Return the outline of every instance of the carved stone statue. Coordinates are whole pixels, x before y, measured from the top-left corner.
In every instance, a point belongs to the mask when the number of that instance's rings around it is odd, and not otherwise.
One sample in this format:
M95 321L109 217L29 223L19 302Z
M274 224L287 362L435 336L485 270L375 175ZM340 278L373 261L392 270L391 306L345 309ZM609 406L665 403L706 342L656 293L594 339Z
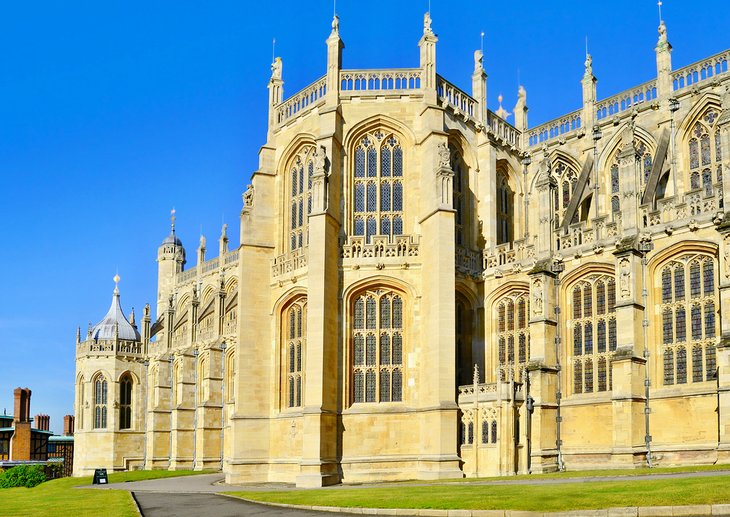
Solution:
M483 54L482 50L476 50L474 53L474 69L475 71L479 71L483 70Z
M586 55L585 66L585 76L589 77L593 75L592 68L592 57L591 55L587 53Z
M533 309L533 313L538 316L543 315L543 294L542 285L540 280L536 280L533 284L533 304L532 302Z
M282 61L280 57L276 57L274 61L271 66L272 75L272 79L281 79L282 77Z
M243 198L244 208L249 208L253 206L254 188L252 184L248 184L246 190L243 194Z
M314 154L315 170L315 174L320 175L327 175L327 163L326 146L320 146L319 149L315 150Z
M619 266L619 280L620 290L622 298L626 298L630 297L631 293L630 283L631 271L631 266L628 259L622 259Z
M431 17L430 16L430 12L426 12L424 15L424 33L432 33L431 25L432 21Z
M439 168L450 168L451 166L450 162L451 154L447 143L443 142L438 144Z

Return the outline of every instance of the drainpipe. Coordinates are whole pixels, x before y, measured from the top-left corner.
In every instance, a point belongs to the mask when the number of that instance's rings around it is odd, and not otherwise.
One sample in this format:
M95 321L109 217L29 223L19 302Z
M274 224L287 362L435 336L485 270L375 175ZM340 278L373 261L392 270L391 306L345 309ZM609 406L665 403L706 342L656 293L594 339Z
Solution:
M144 398L142 426L143 436L143 470L147 470L147 412L148 404L147 404L149 393L148 386L149 388L149 373L148 369L149 365L149 359L144 359L143 365L145 368L145 385L143 398Z
M198 359L199 353L198 348L193 348L194 366L194 403L193 426L193 436L192 459L192 470L195 470L196 463L197 443L197 424L198 402L198 395L199 389L198 382L203 380L198 378L198 373L199 363Z
M224 455L225 423L225 416L226 412L225 403L225 394L226 372L225 368L226 364L225 349L226 351L226 343L223 339L220 344L222 357L222 371L221 394L222 397L221 402L221 418L220 457L220 464L221 472L223 472Z
M534 400L530 394L530 382L529 371L526 367L524 370L525 390L526 420L526 433L527 465L526 465L528 474L531 474L531 425L532 413L534 409Z
M646 282L646 267L648 262L647 255L653 248L653 244L650 240L646 239L639 242L639 249L642 253L642 289L643 317L642 324L643 328L644 348L643 355L645 359L645 377L644 381L645 389L645 406L644 410L645 418L645 433L646 461L649 468L653 468L653 460L651 451L650 416L651 411L650 402L650 386L651 384L649 372L649 362L650 354L648 344L648 329L649 325L647 305L648 293Z
M565 466L562 454L561 425L562 420L561 411L561 400L562 396L561 389L561 375L560 352L561 337L560 306L559 300L560 294L560 273L564 272L565 266L561 258L558 255L554 260L551 266L551 270L555 275L555 287L556 291L555 300L556 334L555 341L556 367L557 373L556 412L556 443L558 468L561 472L565 471Z

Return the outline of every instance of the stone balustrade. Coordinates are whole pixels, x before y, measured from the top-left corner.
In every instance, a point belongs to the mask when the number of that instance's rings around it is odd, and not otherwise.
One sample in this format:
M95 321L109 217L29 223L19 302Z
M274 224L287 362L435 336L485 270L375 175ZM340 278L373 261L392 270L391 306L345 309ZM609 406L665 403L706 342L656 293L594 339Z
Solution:
M528 146L533 147L553 139L576 131L582 127L582 110L578 110L561 117L547 122L534 128L528 130Z
M290 252L278 256L271 261L271 270L272 278L276 278L288 273L292 273L307 266L307 247L302 247Z
M344 96L353 96L378 93L408 93L421 89L422 70L418 68L406 68L402 69L370 70L340 70L340 94Z
M326 93L326 76L319 79L312 84L306 87L278 105L276 108L276 124L280 126L284 124L293 118L298 117L312 109L322 101Z
M475 117L476 111L477 101L442 77L437 75L437 93L438 97L444 105L452 107L456 113L462 113L471 117Z
M492 134L505 142L512 147L518 147L520 144L520 137L521 133L516 128L490 110L487 113L487 126Z
M596 104L596 120L601 120L618 114L624 111L637 106L641 104L657 98L657 80L653 80L621 93L601 101Z
M677 91L711 78L727 74L728 70L728 61L730 58L730 49L674 71L671 76L673 85L673 90Z
M417 257L419 254L419 236L409 235L390 236L372 236L369 243L364 236L350 236L342 246L342 255L343 259L372 258L402 258Z

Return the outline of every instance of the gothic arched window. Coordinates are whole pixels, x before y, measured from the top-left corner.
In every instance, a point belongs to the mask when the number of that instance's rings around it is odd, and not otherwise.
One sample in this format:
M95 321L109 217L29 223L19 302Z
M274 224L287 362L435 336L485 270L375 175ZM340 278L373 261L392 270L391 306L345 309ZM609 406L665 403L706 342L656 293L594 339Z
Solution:
M308 244L308 217L311 211L311 193L312 177L314 170L313 153L314 147L306 146L297 154L289 171L288 178L290 195L289 200L289 250L293 251Z
M612 390L611 373L611 361L617 346L617 333L615 307L615 281L613 276L601 274L590 276L575 283L570 289L572 304L572 330L569 334L572 340L572 356L574 393L586 393Z
M501 380L509 380L512 375L516 381L521 377L521 373L529 360L529 348L530 340L528 323L529 317L529 297L527 292L520 292L503 297L496 305L497 319L497 336L499 375Z
M712 196L716 183L721 189L722 177L722 153L720 133L717 123L719 119L719 111L713 107L709 107L691 129L689 143L689 169L690 189L696 190L701 188L706 196Z
M133 382L131 375L129 373L125 373L121 378L119 383L120 389L119 412L119 428L123 430L126 429L132 429L132 404Z
M402 296L392 291L379 289L374 291L368 291L356 297L353 307L352 350L352 372L353 402L400 402L403 398L403 377L404 333L404 305Z
M103 375L98 375L94 381L94 429L105 429L107 426L107 398L108 384Z
M453 207L455 211L455 244L462 247L468 239L466 215L468 210L467 203L467 198L465 194L468 190L468 172L458 151L454 147L450 147L451 163L451 167L454 174L453 183Z
M556 181L557 187L554 193L553 205L554 213L554 227L558 228L562 222L566 210L570 202L571 197L577 184L578 177L575 168L560 159L553 165L553 175ZM571 224L577 222L578 216L577 210L576 214Z
M700 254L685 254L668 262L658 270L658 280L661 284L661 298L658 302L658 308L661 315L663 369L663 385L684 384L690 382L701 382L717 379L715 342L719 323L716 313L719 302L716 285L715 261L711 256Z
M510 242L514 240L514 193L510 187L507 173L500 169L497 173L497 195L496 210L497 232L497 244L502 244Z
M303 398L303 362L306 344L306 321L307 313L306 298L301 298L294 303L285 311L283 321L284 350L285 358L282 363L285 367L285 376L284 383L286 391L284 398L286 407L301 407Z
M403 180L403 149L395 135L387 135L381 131L376 131L361 139L355 150L353 217L353 236L366 236L366 242L371 242L371 238L375 235L393 236L403 234L403 207L404 203Z

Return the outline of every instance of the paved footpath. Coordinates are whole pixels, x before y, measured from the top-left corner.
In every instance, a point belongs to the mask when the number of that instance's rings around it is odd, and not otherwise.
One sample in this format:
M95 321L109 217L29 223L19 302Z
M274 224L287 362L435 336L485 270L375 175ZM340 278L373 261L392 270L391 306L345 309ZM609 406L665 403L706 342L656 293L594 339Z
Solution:
M90 485L81 488L94 489L118 489L131 491L144 517L222 517L245 516L278 517L286 516L297 517L327 517L326 513L310 509L290 508L256 504L217 494L221 492L257 490L299 490L288 484L262 484L230 485L223 483L224 475L217 473L103 485ZM464 481L460 483L476 485L541 485L614 481L634 481L652 479L698 478L721 475L729 475L730 471L700 471L702 472L662 473L634 476L583 477L551 479L506 479L487 481ZM563 514L574 516L597 516L716 515L730 515L730 505L679 507L616 508L605 510L569 512ZM430 510L421 511L419 515L470 517L480 516L542 515L538 512L485 511L453 511ZM332 490L356 488L395 486L405 489L411 486L434 486L434 483L418 483L396 484L381 483L365 485L339 485L328 488ZM392 510L382 510L352 509L354 513L393 514ZM398 515L409 515L401 510Z

